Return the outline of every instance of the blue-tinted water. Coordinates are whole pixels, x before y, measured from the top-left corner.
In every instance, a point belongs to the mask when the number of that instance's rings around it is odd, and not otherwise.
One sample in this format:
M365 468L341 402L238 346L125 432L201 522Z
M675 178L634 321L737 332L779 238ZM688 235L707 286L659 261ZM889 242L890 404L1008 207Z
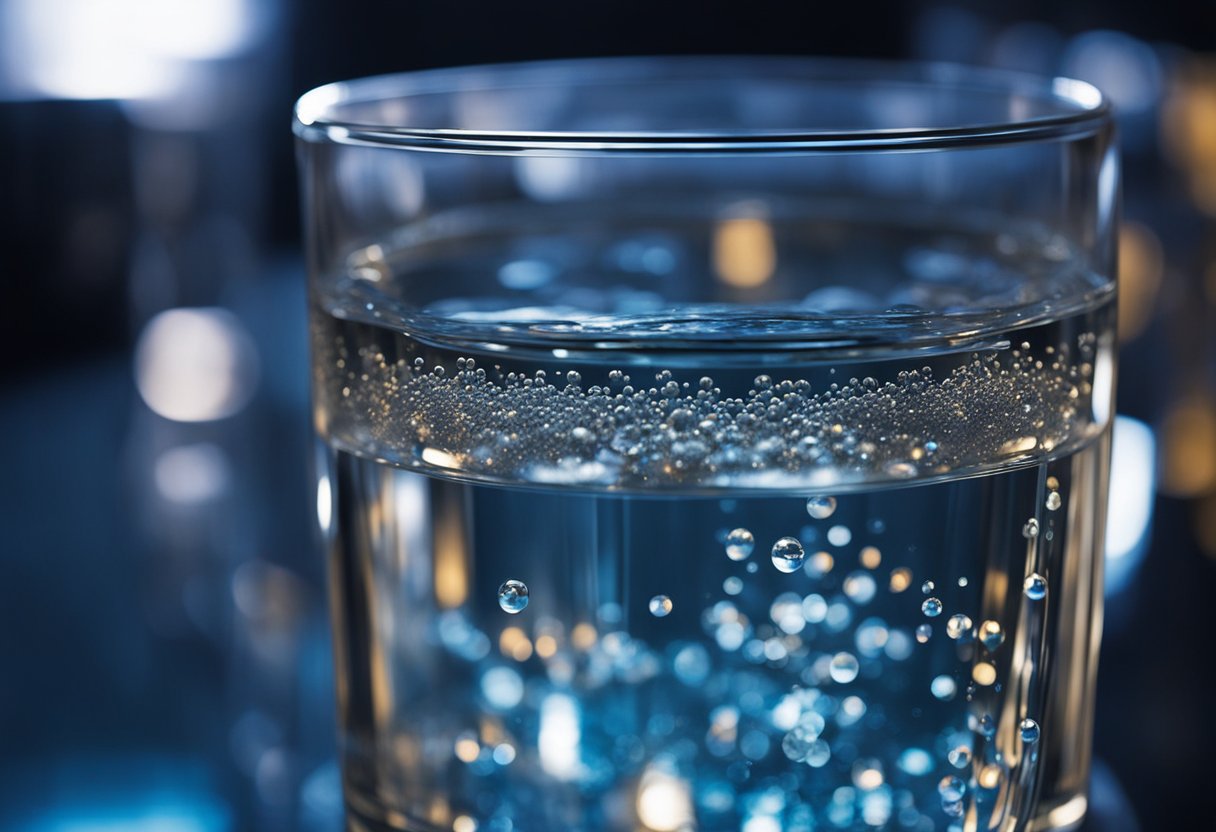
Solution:
M623 325L628 343L596 341L598 325L569 312L571 300L500 315L500 329L467 330L474 303L450 296L411 307L387 304L338 280L334 296L319 295L314 324L318 429L328 445L319 506L330 549L347 801L359 822L371 828L422 830L730 830L1023 828L1032 816L1076 812L1086 777L1101 510L1110 365L1106 296L1077 304L1032 297L1022 318L984 313L985 326L910 312L871 316L889 331L904 313L924 337L763 349L728 342L737 322L716 319L693 297L674 346L655 332L658 316ZM849 313L780 314L753 309L743 326L789 336L792 327L834 329ZM505 284L542 286L517 265Z

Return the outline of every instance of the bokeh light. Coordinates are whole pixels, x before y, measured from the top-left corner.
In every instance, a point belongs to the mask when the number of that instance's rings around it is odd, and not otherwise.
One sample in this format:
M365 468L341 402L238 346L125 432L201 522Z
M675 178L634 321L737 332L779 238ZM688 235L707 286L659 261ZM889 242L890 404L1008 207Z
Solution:
M164 418L180 422L204 422L228 417L243 409L254 393L258 372L257 354L252 340L244 327L231 312L220 308L177 308L160 313L147 324L136 347L135 360L136 383L141 396L150 409Z

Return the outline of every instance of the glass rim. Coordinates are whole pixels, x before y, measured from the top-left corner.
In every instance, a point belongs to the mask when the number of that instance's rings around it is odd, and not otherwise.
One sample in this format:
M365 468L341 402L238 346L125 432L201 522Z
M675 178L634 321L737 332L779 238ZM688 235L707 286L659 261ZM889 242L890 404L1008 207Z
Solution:
M729 154L939 150L1084 137L1109 127L1112 118L1109 100L1094 86L1081 80L946 63L838 58L733 55L727 56L660 56L568 59L461 66L373 76L323 85L301 95L294 108L293 131L304 142L402 147L417 150L505 155L532 153L588 154L621 153ZM733 77L722 73L723 64L758 70L757 80L787 80L801 83L862 82L906 89L910 87L1007 97L1026 96L1056 109L1041 116L929 127L770 131L747 129L705 130L535 131L421 127L356 121L338 117L337 110L346 105L433 95L517 90L532 87L571 88L609 82L645 83L663 68L678 67L684 71L704 70L703 83ZM782 78L774 72L797 70L798 75Z

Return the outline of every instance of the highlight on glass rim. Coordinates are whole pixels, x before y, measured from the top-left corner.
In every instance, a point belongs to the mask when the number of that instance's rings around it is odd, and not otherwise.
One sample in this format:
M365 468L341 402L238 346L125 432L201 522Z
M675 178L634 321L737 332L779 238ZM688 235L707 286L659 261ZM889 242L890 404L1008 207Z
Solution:
M349 828L371 832L619 830L1063 830L1078 827L1086 812L1115 366L1114 261L1119 165L1107 101L1081 81L928 65L769 58L633 58L473 67L373 78L319 88L301 98L294 121L306 198L314 409L335 644L344 797Z

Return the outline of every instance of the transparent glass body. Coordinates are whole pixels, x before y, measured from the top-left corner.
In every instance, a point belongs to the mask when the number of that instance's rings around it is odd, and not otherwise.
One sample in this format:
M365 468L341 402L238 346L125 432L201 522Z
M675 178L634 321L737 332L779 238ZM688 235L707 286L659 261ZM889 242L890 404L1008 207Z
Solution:
M1066 829L1083 818L1101 604L1101 557L1114 369L1113 258L1119 170L1106 104L1091 86L952 68L752 58L602 60L461 69L362 80L309 92L296 108L310 269L319 520L329 561L345 793L352 830L547 830Z

